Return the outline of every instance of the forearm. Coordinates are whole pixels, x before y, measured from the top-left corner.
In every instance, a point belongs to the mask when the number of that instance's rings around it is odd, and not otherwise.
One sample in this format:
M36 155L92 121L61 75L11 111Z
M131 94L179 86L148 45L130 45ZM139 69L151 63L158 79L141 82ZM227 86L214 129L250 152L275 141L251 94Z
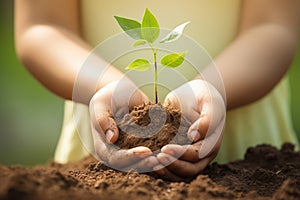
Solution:
M121 77L121 73L112 67L106 73L110 75L104 76L105 80L99 85L98 78L108 65L105 61L95 55L87 71L86 69L82 70L83 64L91 52L91 48L75 34L69 30L58 27L46 25L35 25L20 34L16 40L18 53L19 56L24 65L34 76L37 79L50 90L56 94L66 99L72 99L74 84L76 82L78 92L84 91L84 93L77 95L75 101L87 104L94 93L98 89L109 82L119 79ZM80 79L78 79L80 73Z
M298 34L289 31L283 27L275 25L262 25L251 29L243 33L227 48L214 60L216 66L219 71L224 84L226 94L227 108L231 109L248 104L259 99L269 92L281 79L290 66L296 51Z
M218 68L219 76L213 67L208 67L203 73L204 78L213 83L227 101L227 108L231 109L248 104L259 99L269 92L281 79L288 69L294 57L296 51L300 29L300 1L296 0L287 0L283 1L277 0L243 0L243 5L241 11L239 29L238 35L227 48L220 53L214 60L217 70Z

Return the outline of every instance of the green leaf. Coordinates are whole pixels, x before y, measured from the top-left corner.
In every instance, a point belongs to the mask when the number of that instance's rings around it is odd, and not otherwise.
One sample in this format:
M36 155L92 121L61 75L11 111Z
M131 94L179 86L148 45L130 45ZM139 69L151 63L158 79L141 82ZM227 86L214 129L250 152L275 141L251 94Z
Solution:
M144 14L141 26L142 27L141 31L142 37L150 43L154 43L157 39L159 36L160 32L159 25L156 18L155 17L148 9L146 9Z
M138 40L133 43L133 47L135 47L143 45L147 43L147 41L145 40Z
M141 24L137 21L130 19L125 18L117 16L114 16L117 21L123 30L131 37L136 40L143 39L141 32Z
M191 22L186 22L176 27L165 37L161 40L160 39L160 43L165 43L172 42L177 40L182 36L185 26Z
M132 70L144 71L149 69L150 68L150 64L148 60L144 59L136 59L125 68L127 70L134 69Z
M180 53L175 53L169 54L165 56L161 59L161 63L164 67L175 68L179 66L183 63L185 55L186 55L186 52L182 52Z

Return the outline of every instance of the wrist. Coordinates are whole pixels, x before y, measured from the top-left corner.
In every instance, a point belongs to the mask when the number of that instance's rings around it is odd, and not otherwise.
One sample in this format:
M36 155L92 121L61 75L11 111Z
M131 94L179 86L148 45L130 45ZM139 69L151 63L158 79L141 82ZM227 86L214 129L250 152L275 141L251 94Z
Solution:
M102 73L100 77L98 79L97 84L95 88L95 93L100 90L100 89L113 82L119 81L123 79L127 79L125 75L117 69L113 67L109 67L106 71Z
M124 74L117 69L112 66L109 66L103 69L102 67L102 69L98 67L100 69L95 70L91 69L95 66L89 66L87 70L87 67L81 70L74 84L73 90L72 99L75 102L82 103L86 105L89 105L92 98L97 92L110 83L124 79Z
M211 94L215 94L221 98L222 99L225 106L226 108L227 106L227 104L225 91L224 86L222 87L217 87L212 83L204 79L202 76L198 75L194 80L190 81L193 85L193 81L194 82L199 85L201 85L206 84L207 86L207 90L208 88L210 92L211 90Z
M194 79L198 79L206 81L213 85L215 89L219 92L222 97L224 101L226 106L227 106L227 96L225 88L225 86L222 75L220 71L216 65L215 62L211 62L207 67L203 69L203 71Z

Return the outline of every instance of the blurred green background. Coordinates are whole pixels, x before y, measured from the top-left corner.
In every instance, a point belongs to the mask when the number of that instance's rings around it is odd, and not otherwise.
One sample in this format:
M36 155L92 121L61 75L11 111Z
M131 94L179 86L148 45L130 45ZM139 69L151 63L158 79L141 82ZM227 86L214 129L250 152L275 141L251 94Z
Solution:
M48 161L52 158L56 144L58 139L62 121L63 111L63 100L54 95L44 88L25 70L17 59L15 53L13 39L14 35L13 30L13 5L11 0L0 0L0 53L0 91L1 95L0 102L0 130L1 134L0 139L0 164L14 164L33 165L39 163L44 163Z
M63 100L49 92L44 88L25 70L17 59L15 54L13 38L13 1L9 0L2 0L0 3L0 53L0 94L1 92L0 104L0 164L7 164L5 165L15 164L30 165L41 164L51 160L60 132L63 114ZM300 95L298 86L300 85L300 51L289 73L290 75L292 98L292 115L295 128L298 134L300 133Z

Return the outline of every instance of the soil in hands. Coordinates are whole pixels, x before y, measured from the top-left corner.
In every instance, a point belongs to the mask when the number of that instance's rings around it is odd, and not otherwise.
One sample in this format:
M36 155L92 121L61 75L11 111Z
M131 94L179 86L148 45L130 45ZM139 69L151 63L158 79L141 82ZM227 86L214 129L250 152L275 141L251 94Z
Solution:
M166 200L175 199L183 200L208 199L258 199L262 200L273 199L283 200L288 199L300 199L300 152L294 151L292 144L284 144L280 150L268 145L260 145L256 147L249 148L245 155L244 159L221 165L216 163L209 165L202 173L189 182L171 182L145 174L119 172L109 168L99 162L92 157L88 157L81 161L64 165L60 165L52 162L46 165L33 167L29 168L20 166L0 166L0 199L28 199L32 200L41 199L45 200L52 199L75 199L115 199L119 200L128 199Z
M134 148L132 147L143 146L150 148L153 151L158 151L164 146L168 144L178 144L180 145L191 144L191 142L187 137L187 133L191 123L182 116L179 109L169 107L165 107L159 103L157 104L148 103L142 105L131 108L129 113L125 113L125 114L121 112L116 114L115 118L119 128L120 135L116 145L123 149Z

